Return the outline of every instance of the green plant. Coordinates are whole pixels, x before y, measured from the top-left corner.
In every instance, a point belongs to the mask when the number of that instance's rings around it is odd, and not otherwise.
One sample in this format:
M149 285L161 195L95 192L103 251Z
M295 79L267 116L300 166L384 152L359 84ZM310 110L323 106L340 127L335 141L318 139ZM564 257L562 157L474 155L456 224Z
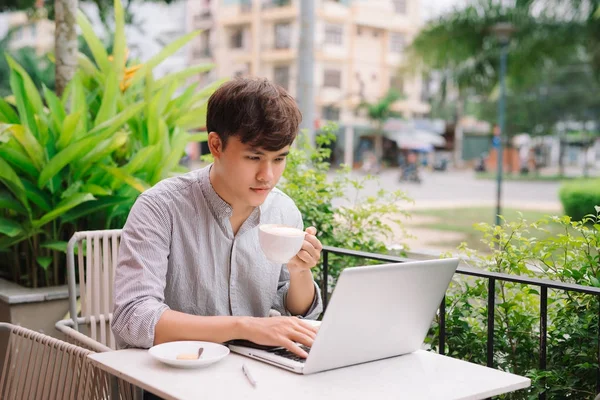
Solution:
M594 209L594 206L600 205L600 180L597 179L593 180L580 180L564 183L561 187L559 193L559 197L563 206L565 213L575 220L580 221L587 215L593 213Z
M13 259L3 258L2 273L10 279L33 287L64 282L64 257L60 254L66 250L66 241L76 230L121 227L137 195L160 180L183 170L178 164L188 142L204 140L205 134L187 131L204 126L207 99L218 83L200 90L192 85L175 94L185 80L213 66L209 65L197 66L154 80L152 69L198 34L193 32L173 42L143 65L128 66L122 6L120 0L115 0L115 35L113 55L109 56L84 15L80 13L77 21L94 57L93 61L80 53L77 73L60 99L45 87L42 98L25 70L7 55L11 70L10 81L15 103L0 99L0 252L13 255Z
M544 391L549 399L578 398L593 398L595 394L598 344L598 300L596 296L559 290L548 290L547 371L539 370L539 288L519 284L497 281L495 295L494 364L497 368L528 376L532 379L532 389L505 396L512 399L526 399L535 398ZM550 216L531 223L521 217L512 222L503 221L502 226L476 224L483 235L482 241L489 246L489 254L475 253L463 244L460 249L468 263L476 267L492 271L518 275L524 275L589 286L600 287L600 207L596 207L596 213L576 222L567 216ZM487 334L487 295L488 283L486 279L457 276L446 295L446 354L485 365ZM439 334L439 318L436 318L427 341L433 349L437 349ZM556 232L559 227L562 233L549 235L549 232Z
M325 245L378 253L388 253L385 241L391 237L395 230L403 232L402 224L399 217L409 215L402 207L400 203L410 201L402 191L388 192L382 189L374 196L362 197L361 192L366 182L377 178L370 176L353 178L349 169L345 166L331 174L329 159L330 151L328 147L335 138L336 126L331 123L325 126L323 130L316 138L316 146L311 145L304 137L299 137L297 148L292 148L288 157L284 175L279 187L295 201L303 217L304 225L316 227L319 239ZM351 258L336 257L332 255L329 259L330 288L335 283L342 269L366 262ZM314 271L315 279L320 282L322 269L320 264ZM335 207L334 202L340 204Z

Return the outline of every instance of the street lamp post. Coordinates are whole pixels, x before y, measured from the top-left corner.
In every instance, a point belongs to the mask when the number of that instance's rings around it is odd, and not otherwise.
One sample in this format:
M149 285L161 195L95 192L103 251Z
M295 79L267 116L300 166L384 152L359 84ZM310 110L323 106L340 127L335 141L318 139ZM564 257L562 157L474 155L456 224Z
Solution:
M503 169L503 138L505 130L505 111L506 107L505 103L506 91L506 75L508 51L508 47L511 35L514 31L514 27L509 23L498 23L492 27L492 31L498 39L501 45L499 78L500 80L500 94L498 104L498 126L499 130L497 136L494 138L497 149L497 187L496 210L496 216L495 221L496 225L500 225L500 217L502 210L501 204Z

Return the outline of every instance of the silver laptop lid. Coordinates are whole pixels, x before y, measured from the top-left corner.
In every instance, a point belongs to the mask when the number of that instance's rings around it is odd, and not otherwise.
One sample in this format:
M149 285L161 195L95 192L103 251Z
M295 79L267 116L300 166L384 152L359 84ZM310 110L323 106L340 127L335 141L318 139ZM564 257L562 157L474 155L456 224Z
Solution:
M458 258L422 261L349 268L344 270L339 278L303 372L307 374L394 356L416 351L420 348L452 277L458 265Z

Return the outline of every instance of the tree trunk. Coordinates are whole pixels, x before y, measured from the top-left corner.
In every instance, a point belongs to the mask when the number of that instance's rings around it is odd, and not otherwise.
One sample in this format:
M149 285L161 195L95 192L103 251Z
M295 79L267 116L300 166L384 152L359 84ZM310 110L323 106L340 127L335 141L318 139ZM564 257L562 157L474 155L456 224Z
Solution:
M379 132L375 135L374 140L374 152L378 163L381 163L383 159L383 132Z
M77 57L78 47L76 27L76 17L78 4L78 0L55 0L55 47L56 69L56 92L58 96L61 96L67 84L73 77L75 73L77 65Z

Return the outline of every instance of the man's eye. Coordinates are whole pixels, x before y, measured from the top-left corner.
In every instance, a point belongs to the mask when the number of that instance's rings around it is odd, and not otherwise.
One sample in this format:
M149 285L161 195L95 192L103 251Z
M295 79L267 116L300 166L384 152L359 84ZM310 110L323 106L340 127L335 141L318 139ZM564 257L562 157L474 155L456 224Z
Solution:
M256 156L247 156L246 158L250 160L255 161L259 160L260 158Z
M285 157L279 157L281 158L277 158L276 157L275 162L283 162L285 159Z

